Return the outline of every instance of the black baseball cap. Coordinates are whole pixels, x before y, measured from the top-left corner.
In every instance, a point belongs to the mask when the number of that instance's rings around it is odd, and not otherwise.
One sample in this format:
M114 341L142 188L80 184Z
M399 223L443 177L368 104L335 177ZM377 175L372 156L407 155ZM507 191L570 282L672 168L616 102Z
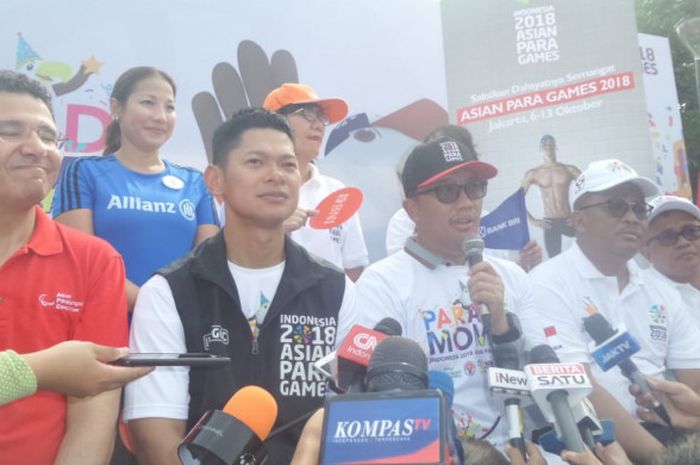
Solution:
M410 197L416 194L417 190L434 184L444 176L461 168L466 168L482 179L487 180L496 176L498 172L496 167L488 163L478 160L475 153L471 148L448 137L443 137L433 141L416 146L406 159L402 173L402 183L405 196Z

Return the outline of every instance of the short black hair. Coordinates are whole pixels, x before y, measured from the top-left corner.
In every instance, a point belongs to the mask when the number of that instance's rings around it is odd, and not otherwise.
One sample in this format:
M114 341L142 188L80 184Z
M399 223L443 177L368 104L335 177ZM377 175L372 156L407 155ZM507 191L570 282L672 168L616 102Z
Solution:
M218 166L225 166L228 159L228 154L233 150L239 146L242 135L248 130L253 129L272 129L285 133L293 143L292 131L288 123L284 117L277 113L262 108L254 107L241 110L234 114L230 119L223 123L214 131L212 143L212 150L213 152L212 163Z
M47 107L53 118L52 101L51 96L47 89L39 82L15 71L9 70L0 70L0 92L19 94L25 94L36 98L42 101Z

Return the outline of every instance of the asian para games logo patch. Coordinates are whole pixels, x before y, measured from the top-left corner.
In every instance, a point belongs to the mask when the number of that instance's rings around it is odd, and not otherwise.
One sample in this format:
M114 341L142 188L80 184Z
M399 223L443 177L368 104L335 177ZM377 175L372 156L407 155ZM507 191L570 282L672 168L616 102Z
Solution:
M655 304L650 307L649 312L650 319L653 324L649 324L650 332L650 338L655 341L663 342L667 342L667 328L666 324L667 318L667 310L663 304Z

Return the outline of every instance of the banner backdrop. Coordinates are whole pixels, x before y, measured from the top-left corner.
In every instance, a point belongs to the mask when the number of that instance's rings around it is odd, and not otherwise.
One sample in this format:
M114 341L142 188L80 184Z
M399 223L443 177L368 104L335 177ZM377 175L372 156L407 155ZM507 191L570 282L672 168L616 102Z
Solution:
M686 197L691 200L691 190L682 126L671 53L668 38L639 33L639 51L643 66L644 86L648 112L648 122L653 146L653 158L656 164L655 179L665 192Z
M118 74L135 65L151 65L171 73L177 84L177 123L173 136L163 149L163 156L177 163L204 169L207 161L198 119L192 109L192 98L202 91L216 95L211 73L217 64L228 63L241 74L248 101L240 104L262 104L259 81L264 81L270 70L241 60L252 53L262 53L267 60L277 51L286 50L292 57L290 74L296 73L299 81L313 86L320 96L341 96L349 102L351 114L365 113L374 121L398 112L400 118L416 121L417 111L427 106L437 111L440 123L447 120L439 3L431 0L339 0L282 2L271 0L249 2L214 0L124 0L117 4L91 0L73 0L69 2L6 0L0 3L0 67L20 70L43 80L55 96L56 117L60 131L71 139L66 154L70 156L102 153L101 130L109 121L109 94ZM382 186L382 190L364 189L366 199L361 212L372 260L384 255L384 232L387 218L401 205L393 167L415 139L390 127L378 127L343 142L331 152L338 176L348 185L357 185L353 179L360 177L371 186ZM426 105L410 106L419 101Z
M619 158L629 163L642 174L654 178L655 166L651 153L633 4L632 0L575 2L564 0L472 1L444 0L442 10L449 117L471 131L481 156L499 168L499 176L491 182L485 204L490 210L522 184L526 192L526 204L531 216L531 234L541 243L546 242L548 256L556 255L570 240L562 244L562 236L569 236L565 219L571 214L568 204L568 184L590 161L603 158ZM550 231L549 237L543 238L543 231Z
M55 111L59 130L68 137L67 156L101 154L103 128L109 123L109 94L118 75L134 65L151 65L171 73L177 84L177 124L173 136L161 151L170 161L203 169L207 162L205 141L213 128L212 122L229 116L234 109L261 103L271 81L270 58L283 57L284 75L314 87L320 96L341 96L350 102L350 118L326 131L326 157L318 161L320 170L364 191L364 200L360 213L372 262L384 256L386 223L401 204L401 189L395 172L406 153L431 130L448 122L462 124L472 132L480 155L500 168L499 176L492 181L483 206L491 211L520 187L524 188L532 236L554 253L568 243L566 185L589 161L604 157L620 157L646 176L655 177L657 165L652 156L632 0L574 2L563 0L442 0L324 0L234 2L219 0L123 0L118 6L94 0L74 0L70 2L5 0L0 5L0 67L20 70L44 81L55 97ZM220 101L221 89L240 84L244 94L235 102ZM213 69L235 69L236 80L213 80ZM202 111L201 99L214 101L213 109ZM545 239L541 228L551 231Z

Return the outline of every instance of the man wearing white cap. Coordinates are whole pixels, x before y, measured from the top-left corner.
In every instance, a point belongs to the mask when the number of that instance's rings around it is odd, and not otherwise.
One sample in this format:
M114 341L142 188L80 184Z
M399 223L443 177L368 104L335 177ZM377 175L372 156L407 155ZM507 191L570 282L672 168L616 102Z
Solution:
M313 162L319 154L326 126L341 121L348 114L348 106L345 100L338 98L329 98L321 99L311 87L303 84L285 83L268 94L263 104L264 108L277 112L286 118L294 135L294 146L303 183L299 193L299 204L297 209L287 222L286 227L292 239L312 253L345 270L347 275L355 281L369 261L358 214L354 214L347 222L328 229L314 229L306 225L308 218L315 214L315 209L321 200L330 194L344 187L341 181L321 174Z
M672 370L679 380L696 389L700 386L700 332L692 323L677 292L661 281L648 278L631 259L640 249L650 208L645 199L658 194L658 187L619 160L610 159L592 162L569 188L576 240L568 250L534 269L532 273L538 307L550 326L544 331L562 362L580 362L585 364L594 387L590 397L600 418L610 418L615 421L617 438L634 461L649 463L661 450L662 445L640 426L634 418L635 403L628 391L629 383L617 368L604 372L594 363L590 353L593 340L584 330L583 319L595 313L602 314L614 328L628 330L640 343L642 349L632 357L642 374L662 376L666 370Z
M700 240L700 209L686 198L668 195L664 195L655 198L649 203L654 207L649 217L649 228L647 238L641 253L654 265L648 271L653 277L666 282L678 290L690 314L700 327Z

